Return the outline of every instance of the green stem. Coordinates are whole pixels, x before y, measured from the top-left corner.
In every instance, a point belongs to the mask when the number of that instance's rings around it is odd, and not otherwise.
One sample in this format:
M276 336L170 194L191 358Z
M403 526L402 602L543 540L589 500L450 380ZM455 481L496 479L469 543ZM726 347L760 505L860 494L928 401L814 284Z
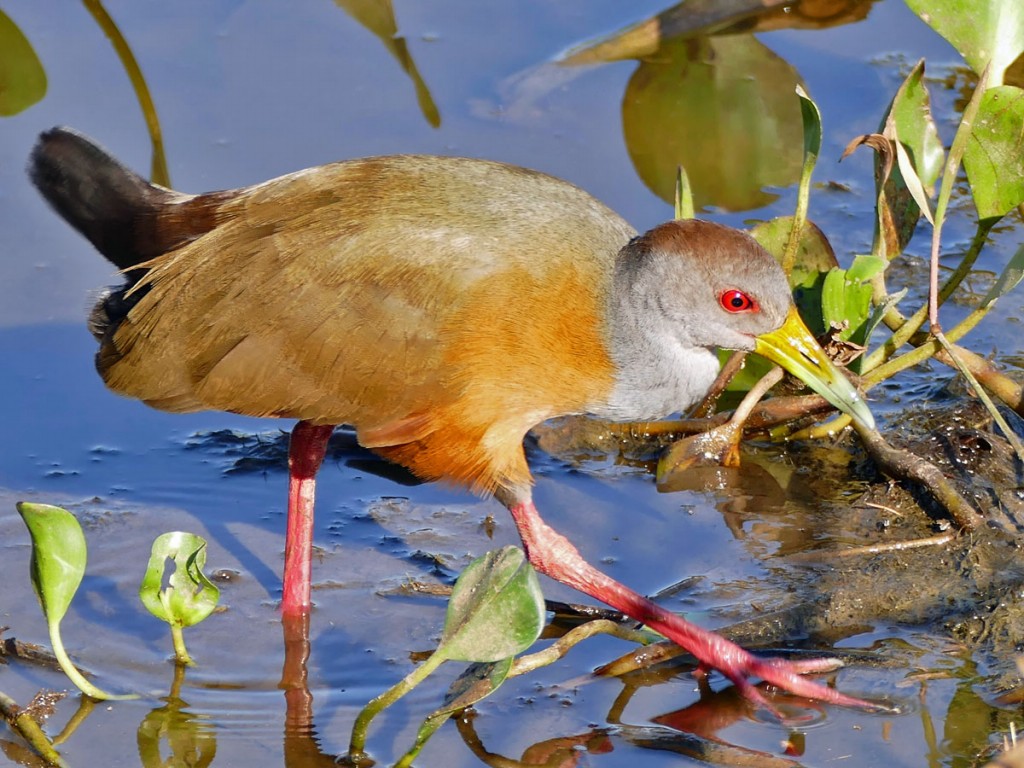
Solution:
M84 5L111 42L130 80L138 100L149 132L153 150L151 170L151 181L164 186L171 186L167 167L160 123L154 102L141 69L126 39L99 0L83 0Z
M886 342L867 357L862 370L867 373L891 358L893 354L915 334L920 330L928 316L928 305L923 305L909 318L904 317L894 309L885 319L887 325L896 326L892 335ZM979 222L970 246L960 263L943 285L938 296L938 305L942 305L960 285L970 272L980 253L996 220L988 220Z
M171 623L170 627L177 665L194 666L194 663L189 654L186 648L183 635L183 627L175 623Z
M421 682L442 664L446 659L435 652L418 667L414 669L404 678L389 689L373 699L362 709L353 726L349 749L349 759L357 763L363 759L367 730L372 719L384 709L394 703Z
M59 629L59 622L51 621L48 627L54 653L62 669L71 681L86 695L99 700L125 700L139 698L134 694L119 695L109 694L90 683L81 673L70 659L66 652L61 639Z

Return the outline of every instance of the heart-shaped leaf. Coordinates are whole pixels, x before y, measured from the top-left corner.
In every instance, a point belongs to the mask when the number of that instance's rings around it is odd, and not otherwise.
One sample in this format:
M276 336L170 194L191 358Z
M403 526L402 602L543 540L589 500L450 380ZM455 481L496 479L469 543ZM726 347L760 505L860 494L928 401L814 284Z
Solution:
M963 159L979 219L1000 218L1024 201L1024 90L1011 86L1000 86L985 91L965 149Z
M991 83L1002 84L1005 70L1024 53L1024 4L1019 0L906 0L908 6L920 17L955 47L975 72L980 74L991 60L992 66Z
M519 547L508 546L486 554L469 565L456 582L449 602L444 629L436 653L446 659L479 662L497 661L516 655L530 646L538 637L545 621L545 605L536 574Z

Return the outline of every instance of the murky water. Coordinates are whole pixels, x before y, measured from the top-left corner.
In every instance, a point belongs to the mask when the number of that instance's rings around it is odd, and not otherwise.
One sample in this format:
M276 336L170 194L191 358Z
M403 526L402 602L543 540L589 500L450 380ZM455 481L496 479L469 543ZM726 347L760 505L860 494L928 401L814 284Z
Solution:
M14 0L3 7L32 45L47 74L46 98L0 122L0 403L0 620L19 641L48 642L27 576L29 545L13 501L27 498L68 505L82 518L90 548L89 572L64 627L68 648L104 688L141 692L143 699L96 706L59 747L71 765L201 764L215 750L214 765L326 765L345 750L358 708L411 669L410 654L433 647L445 614L442 600L385 595L408 580L449 581L473 556L518 538L503 509L455 490L415 483L338 434L320 480L307 687L280 690L285 648L278 613L286 476L282 424L218 414L168 415L107 393L92 367L94 344L83 323L91 291L115 280L108 265L46 209L20 172L37 132L58 123L95 136L134 168L149 168L152 148L135 92L110 42L85 4L54 9L28 0ZM159 116L172 184L186 191L233 187L336 159L381 153L424 152L488 157L541 169L591 190L641 229L671 216L664 179L680 160L716 159L694 182L700 202L734 225L791 211L794 197L791 147L800 147L786 99L799 79L823 110L826 136L816 180L838 182L812 194L812 213L843 259L870 247L873 186L868 153L835 163L849 138L872 130L910 64L924 55L940 80L958 56L896 0L866 5L868 19L823 30L793 29L683 43L609 63L557 68L550 62L568 49L665 10L655 2L318 2L105 3L142 69ZM530 765L658 766L690 761L750 765L967 765L1013 718L1014 710L991 703L975 659L934 623L882 622L850 625L807 646L871 652L870 663L852 665L832 677L842 691L898 703L901 714L883 715L785 704L795 721L785 725L745 709L717 677L718 693L701 699L687 667L604 680L588 673L630 648L616 639L593 639L553 666L509 682L469 720L441 728L417 763L424 766L499 765L498 755ZM813 597L820 572L787 566L776 557L826 543L852 544L842 522L871 512L848 506L861 486L830 488L808 476L806 457L773 450L755 457L765 474L712 491L659 494L644 469L608 456L577 463L533 451L538 507L592 559L628 584L715 628ZM224 610L185 635L199 664L175 685L169 637L137 600L136 591L153 537L173 528L198 532L210 539L209 568L221 572ZM708 75L681 63L700 44L706 55L749 67L750 87L765 98L738 132L687 118L700 109L671 89ZM411 746L419 720L439 703L454 670L385 713L370 731L369 753L387 765ZM971 338L970 347L1009 362L1022 359L1019 301L1010 296ZM0 690L24 704L40 689L67 687L61 674L18 662L0 667ZM876 406L882 415L939 392L949 375L938 365L931 374L903 376ZM987 267L997 269L1022 239L1012 228L997 233ZM59 704L46 729L59 734L80 705L74 694ZM931 88L940 116L960 93L935 82ZM33 765L0 730L0 745L12 763ZM971 232L956 218L947 231L947 243L965 243ZM576 601L573 591L545 581L548 598ZM778 124L741 146L738 138L770 120ZM814 461L843 465L846 452ZM925 256L926 237L910 249ZM950 321L967 308L950 306Z

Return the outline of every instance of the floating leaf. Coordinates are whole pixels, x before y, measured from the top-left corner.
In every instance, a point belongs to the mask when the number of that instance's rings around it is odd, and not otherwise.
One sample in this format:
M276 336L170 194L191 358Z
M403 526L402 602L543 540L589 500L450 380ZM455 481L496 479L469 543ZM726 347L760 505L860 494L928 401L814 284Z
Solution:
M15 115L43 99L47 89L47 78L41 63L30 43L15 23L0 9L0 116L8 117Z
M906 0L908 6L930 26L952 44L976 73L980 74L991 60L992 66L991 80L995 84L1002 84L1005 70L1024 52L1024 4L1019 0Z
M987 90L984 94L965 149L963 160L980 220L1001 217L1024 201L1024 90L1011 86L1001 86Z
M72 514L63 508L45 504L18 502L16 506L29 531L32 542L30 569L31 580L46 620L54 654L64 672L83 693L96 699L127 699L136 697L132 695L116 696L105 692L89 682L74 665L64 647L60 633L60 625L83 578L87 559L87 546L80 524Z
M545 621L545 605L536 574L519 547L508 546L486 554L469 565L456 582L448 606L444 630L436 652L446 659L479 662L496 661L516 655L530 646L538 637Z

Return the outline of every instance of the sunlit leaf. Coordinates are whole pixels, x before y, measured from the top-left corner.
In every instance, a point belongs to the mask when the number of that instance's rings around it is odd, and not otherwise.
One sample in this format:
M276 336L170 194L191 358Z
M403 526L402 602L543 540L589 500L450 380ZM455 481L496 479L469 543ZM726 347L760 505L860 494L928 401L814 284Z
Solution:
M516 655L530 646L538 637L545 621L545 610L543 596L534 570L519 547L507 546L486 554L469 565L456 582L448 606L444 630L436 653L447 659L480 662L496 661Z
M506 680L514 659L510 657L496 662L472 664L452 685L446 696L443 706L431 713L423 722L417 734L415 744L403 758L396 764L396 768L403 768L410 765L431 735L455 713L478 702L495 691Z
M896 150L898 165L902 179L919 210L930 223L934 223L934 218L931 211L931 206L921 180L918 176L909 155L901 142L896 141L894 145Z
M199 623L213 612L219 599L219 590L202 572L206 558L206 541L201 537L186 532L170 532L161 535L154 541L149 562L139 590L140 599L151 613L170 624L185 627ZM167 577L167 587L163 587L166 564L170 559L175 569Z
M83 578L87 559L87 546L81 527L76 518L65 509L51 505L18 501L16 506L29 531L32 542L30 569L31 579L45 618L54 654L67 677L85 694L99 700L137 698L133 695L112 695L89 682L76 667L65 650L60 632L60 624Z
M928 195L932 195L944 161L944 151L931 110L930 95L925 82L925 63L922 58L913 68L898 89L882 122L882 130L894 140L898 140L908 154L916 173Z
M984 94L965 149L963 161L980 219L999 218L1024 202L1024 90L1011 86L1001 86L987 90Z
M1024 4L1019 0L905 0L912 10L956 48L975 72L980 74L988 63L992 63L991 82L996 85L1002 84L1005 70L1024 52Z
M822 141L822 128L820 111L815 103L808 95L802 86L798 84L795 89L800 103L802 117L804 148L805 156L811 156L815 158L819 155Z
M871 314L871 299L873 291L870 280L885 268L886 261L880 257L861 255L855 258L849 269L832 269L825 278L822 294L822 304L823 320L831 327L837 327L841 329L838 334L839 339L860 344L865 344L868 320Z
M687 174L684 167L680 165L677 170L677 174L675 198L674 204L675 216L677 220L694 218L695 210L692 188Z
M14 22L0 10L0 116L13 116L43 99L47 89L47 79L44 69L31 44Z
M29 531L32 541L32 552L30 566L32 584L48 622L61 622L84 576L87 559L87 546L80 524L72 514L63 508L45 504L18 502L16 506Z

